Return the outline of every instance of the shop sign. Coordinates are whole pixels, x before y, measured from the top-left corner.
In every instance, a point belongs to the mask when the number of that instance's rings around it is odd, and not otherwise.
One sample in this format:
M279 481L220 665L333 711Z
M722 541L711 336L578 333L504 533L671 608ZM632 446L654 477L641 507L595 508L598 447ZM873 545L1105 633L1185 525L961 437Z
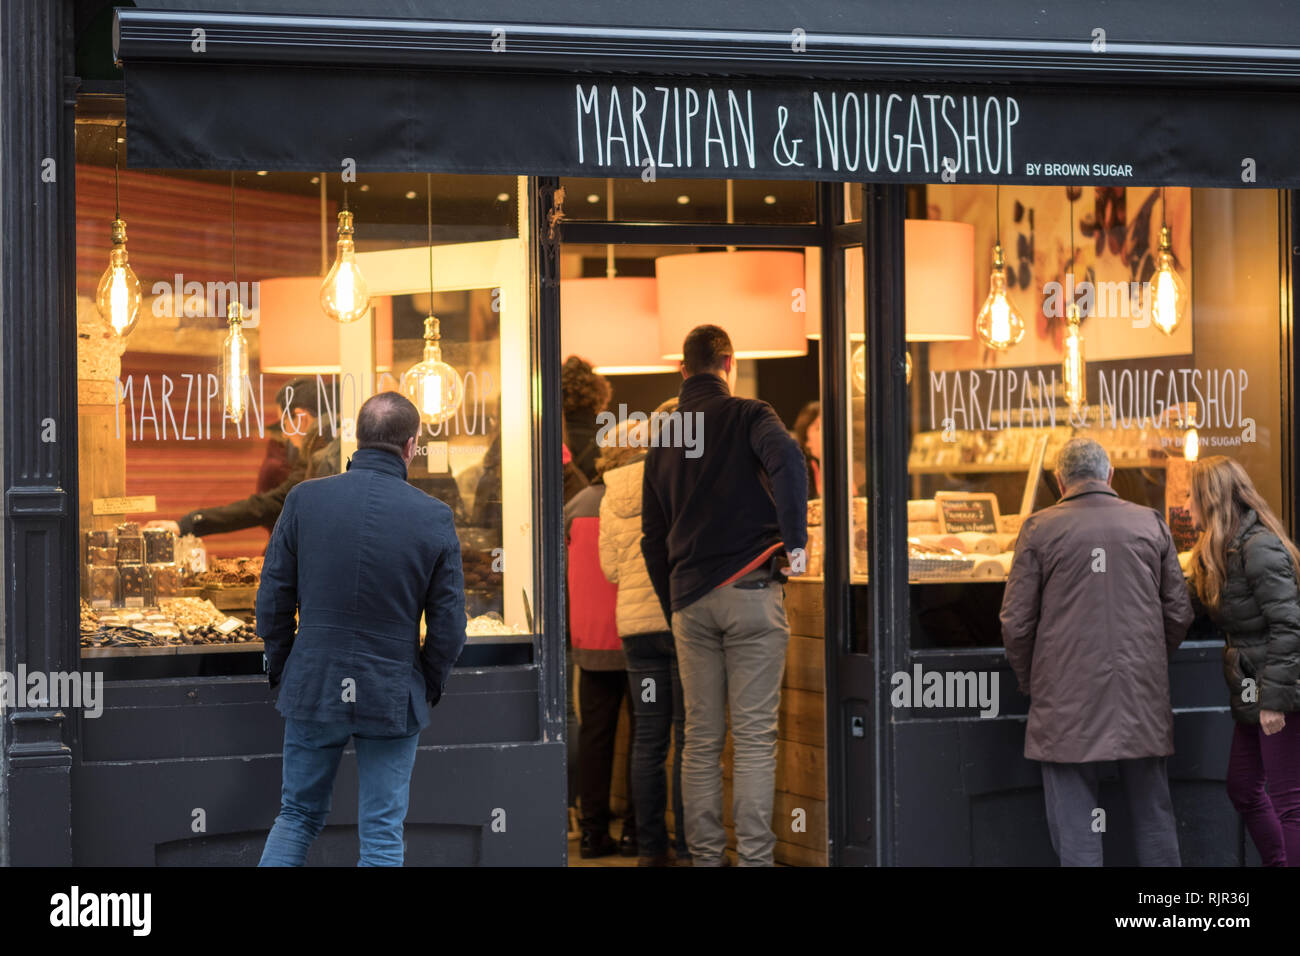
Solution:
M1175 91L1116 87L850 82L570 74L530 75L403 70L371 71L253 66L234 71L216 64L141 62L126 69L129 165L150 168L417 171L641 178L788 179L879 182L1069 184L1299 187L1300 158L1291 141L1299 104L1286 93L1225 89Z

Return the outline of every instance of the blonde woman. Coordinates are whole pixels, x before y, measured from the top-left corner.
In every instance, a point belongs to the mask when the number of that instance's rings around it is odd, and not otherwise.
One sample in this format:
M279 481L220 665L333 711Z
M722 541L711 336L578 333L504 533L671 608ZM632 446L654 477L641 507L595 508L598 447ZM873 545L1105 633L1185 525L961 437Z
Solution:
M630 765L639 845L639 866L689 865L690 854L685 837L680 775L684 738L684 708L674 640L649 576L641 550L641 522L644 461L651 431L647 422L619 428L617 443L602 450L598 463L607 490L600 504L600 564L607 579L617 584L616 625L625 651L635 729ZM668 785L665 768L672 731L676 739L671 785L675 840L671 847L666 822ZM668 415L677 407L675 397L660 405L652 415Z
M1226 636L1224 667L1235 725L1227 776L1227 790L1266 866L1300 866L1300 715L1296 715L1300 674L1300 554L1240 464L1222 455L1199 460L1191 472L1190 514L1201 533L1190 556L1194 592Z

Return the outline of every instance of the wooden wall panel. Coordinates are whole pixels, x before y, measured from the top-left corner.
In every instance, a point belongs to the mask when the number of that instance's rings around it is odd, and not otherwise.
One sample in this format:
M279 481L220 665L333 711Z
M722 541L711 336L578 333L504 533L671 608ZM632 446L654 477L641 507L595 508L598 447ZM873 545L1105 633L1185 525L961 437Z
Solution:
M187 280L228 282L231 277L230 186L171 177L161 173L123 169L120 174L121 214L127 225L129 260L148 298L155 281L171 282L177 272ZM282 194L241 185L236 187L236 214L240 275L243 280L320 273L320 207L318 198ZM77 292L92 297L107 263L114 206L113 168L77 164ZM334 203L327 206L327 216L334 216Z

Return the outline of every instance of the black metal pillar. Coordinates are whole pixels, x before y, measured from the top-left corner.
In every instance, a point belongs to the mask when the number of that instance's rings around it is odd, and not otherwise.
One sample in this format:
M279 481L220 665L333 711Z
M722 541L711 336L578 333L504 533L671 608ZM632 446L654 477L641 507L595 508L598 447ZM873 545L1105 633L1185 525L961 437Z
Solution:
M862 812L864 808L850 806L850 791L845 785L846 763L851 757L845 738L849 716L838 692L842 657L851 650L849 514L850 491L848 485L852 452L848 415L847 340L844 318L844 275L842 246L835 241L836 225L843 217L843 185L838 183L818 183L818 220L821 231L821 406L823 441L823 586L826 706L827 804L828 864L835 867L843 862L843 849L850 840L846 822L850 814Z
M890 677L905 661L908 627L908 573L905 545L907 526L908 401L905 374L905 313L904 224L906 212L905 186L865 185L863 191L866 364L866 414L868 459L868 522L869 614L875 694L876 798L875 840L877 865L890 865L894 863L893 802L893 727L890 711Z
M540 589L536 624L542 636L538 648L540 725L543 742L556 741L566 745L567 674L565 664L565 543L563 517L562 426L559 247L564 194L556 177L529 178L530 222L533 226L530 249L531 339L537 351L537 373L532 387L535 460L534 488L540 490L536 508L538 533L534 535L534 567L539 568ZM550 796L558 807L568 807L567 774L559 773L562 790ZM567 857L557 860L557 865L565 865ZM560 844L568 852L562 834ZM564 760L564 747L557 748Z
M5 494L4 666L8 673L72 671L78 666L74 608L77 597L75 529L76 475L76 343L73 116L76 86L71 64L71 5L61 0L8 0L0 6L0 84L4 89L0 135L4 188L0 233L0 333L3 385L3 450ZM8 854L11 865L71 864L71 779L74 714L21 702L5 716L4 741L6 759Z

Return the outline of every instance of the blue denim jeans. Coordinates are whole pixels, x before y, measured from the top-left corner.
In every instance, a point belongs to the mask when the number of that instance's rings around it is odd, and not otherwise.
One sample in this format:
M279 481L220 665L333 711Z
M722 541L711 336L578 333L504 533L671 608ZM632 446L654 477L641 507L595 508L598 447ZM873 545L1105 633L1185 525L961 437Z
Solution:
M686 839L681 780L685 717L684 705L673 635L666 631L622 637L635 724L631 770L639 854L648 858L666 854L669 846L665 815L668 791L665 769L671 731L676 743L671 774L671 788L676 837L674 846L678 859L691 859Z
M367 737L354 734L348 723L325 723L287 719L284 737L282 806L267 840L259 866L301 866L314 839L321 832L330 811L333 783L345 745L354 737L359 780L358 827L360 842L360 866L402 866L404 859L403 824L408 810L410 781L420 733L399 737Z

